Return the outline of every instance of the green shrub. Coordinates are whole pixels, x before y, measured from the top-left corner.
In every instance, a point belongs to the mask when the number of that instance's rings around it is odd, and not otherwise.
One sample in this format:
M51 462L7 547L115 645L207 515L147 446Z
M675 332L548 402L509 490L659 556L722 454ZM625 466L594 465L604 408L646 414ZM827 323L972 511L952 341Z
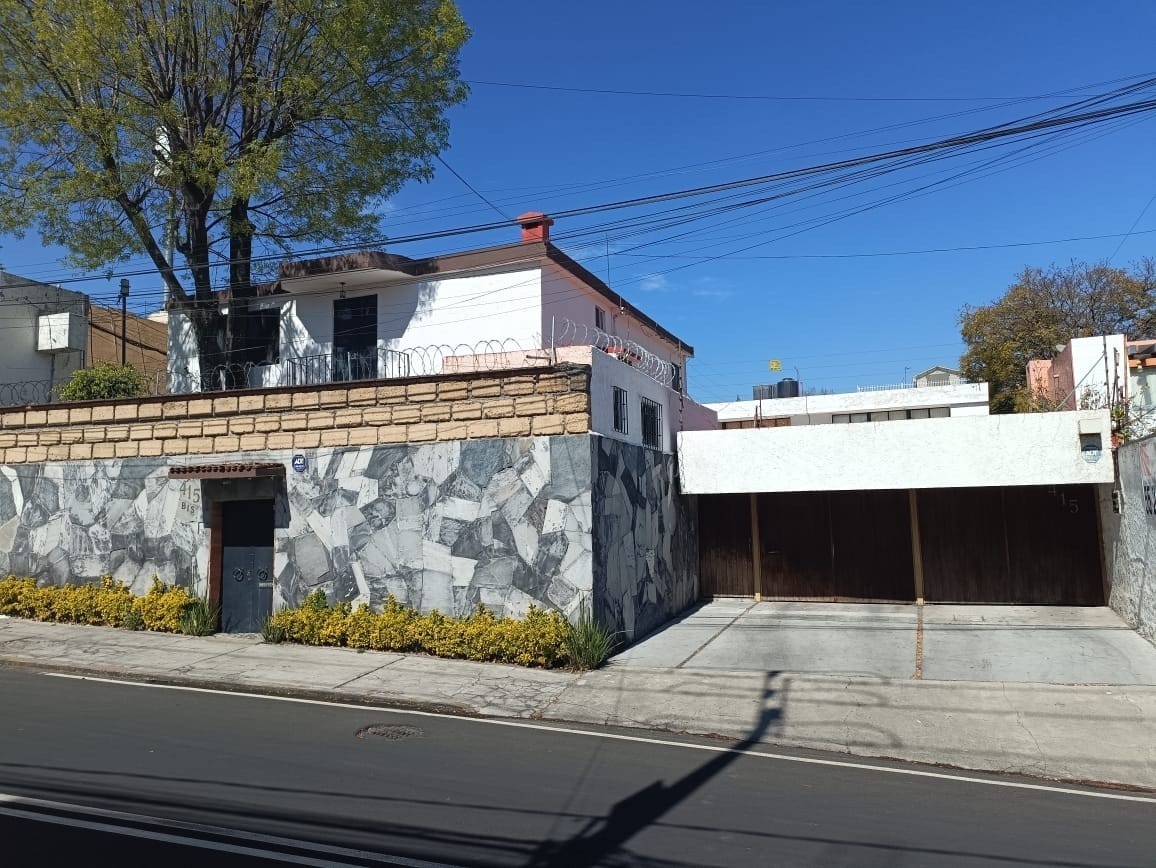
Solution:
M205 636L213 634L217 627L220 608L203 598L195 598L192 603L185 607L179 616L180 632L186 635L195 636Z
M354 610L347 602L330 606L320 590L308 596L298 608L281 610L270 617L263 632L274 641L287 641L311 645L332 645L392 652L421 652L437 656L540 667L563 666L569 661L564 647L571 627L561 614L532 607L523 619L499 618L481 605L466 618L454 618L435 611L425 615L402 605L391 596L376 614L363 604Z
M141 397L147 393L148 381L147 377L130 365L119 365L103 362L91 368L76 370L67 383L57 389L58 400L65 402L115 399Z
M577 621L571 625L565 641L565 649L572 666L579 669L592 670L601 666L613 652L617 644L616 635L601 625L596 621L584 602Z
M266 618L262 626L262 635L264 643L273 644L279 644L285 641L286 637L286 631L284 627L276 623L272 617Z
M143 596L133 596L128 587L106 575L99 584L54 586L38 586L36 579L9 577L0 581L0 614L46 621L141 629L165 632L181 632L183 612L198 601L186 589L167 585L155 579L148 593Z

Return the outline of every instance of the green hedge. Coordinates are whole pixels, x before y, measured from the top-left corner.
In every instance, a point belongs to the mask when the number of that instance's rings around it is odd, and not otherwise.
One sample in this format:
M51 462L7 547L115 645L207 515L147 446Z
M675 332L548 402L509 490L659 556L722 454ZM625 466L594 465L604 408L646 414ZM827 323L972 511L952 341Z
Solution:
M338 646L382 651L427 653L436 656L542 667L564 666L570 663L566 648L571 628L563 615L531 607L524 619L499 618L481 605L466 618L454 618L434 611L424 615L403 605L390 595L380 612L373 612L364 603L354 610L348 603L328 605L323 591L318 590L308 596L299 608L281 610L271 616L264 627L266 641L288 641L311 645Z
M0 614L37 620L171 632L182 632L182 616L203 603L182 587L170 586L156 579L146 596L134 596L127 586L105 575L99 584L54 586L40 586L35 579L10 577L0 580Z

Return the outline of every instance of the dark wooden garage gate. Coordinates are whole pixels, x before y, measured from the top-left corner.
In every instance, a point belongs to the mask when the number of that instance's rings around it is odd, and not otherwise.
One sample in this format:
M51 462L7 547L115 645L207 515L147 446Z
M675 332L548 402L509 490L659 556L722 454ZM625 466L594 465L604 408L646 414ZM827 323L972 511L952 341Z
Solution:
M1092 486L1033 487L777 493L699 496L700 574L704 596L760 596L766 599L836 601L915 601L920 585L926 602L1102 605L1104 601L1096 492Z

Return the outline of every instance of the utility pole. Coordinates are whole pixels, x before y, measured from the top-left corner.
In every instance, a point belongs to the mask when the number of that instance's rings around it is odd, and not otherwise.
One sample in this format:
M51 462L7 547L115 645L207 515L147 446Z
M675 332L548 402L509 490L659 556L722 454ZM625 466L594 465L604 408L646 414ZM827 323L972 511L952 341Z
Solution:
M121 366L127 365L127 302L129 295L129 282L127 278L122 278L120 282L120 289L119 298L121 305L121 341L122 345L121 360Z

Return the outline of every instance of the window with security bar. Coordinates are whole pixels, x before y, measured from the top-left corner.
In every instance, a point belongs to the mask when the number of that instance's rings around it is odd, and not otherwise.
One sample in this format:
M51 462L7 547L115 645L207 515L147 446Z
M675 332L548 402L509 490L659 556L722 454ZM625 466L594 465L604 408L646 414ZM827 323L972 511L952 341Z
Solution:
M641 407L642 439L643 445L658 449L662 449L662 405L645 398L641 398Z
M628 396L627 391L618 387L613 387L613 416L614 430L618 433L625 434L629 434L628 413Z

